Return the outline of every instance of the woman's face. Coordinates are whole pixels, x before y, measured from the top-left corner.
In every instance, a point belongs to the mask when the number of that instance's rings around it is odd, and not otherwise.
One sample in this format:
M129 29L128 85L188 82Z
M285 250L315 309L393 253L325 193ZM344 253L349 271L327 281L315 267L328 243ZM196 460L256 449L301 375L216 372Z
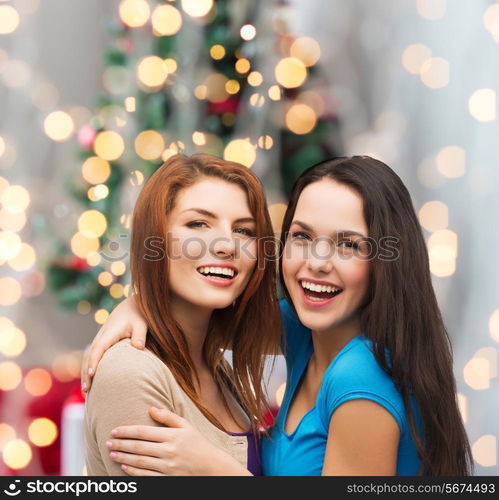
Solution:
M256 265L257 245L254 237L256 221L250 211L245 191L237 185L215 178L203 177L199 182L180 191L177 195L174 208L169 216L167 229L168 239L169 273L169 285L174 302L182 302L211 310L224 308L230 305L244 290Z
M284 281L301 322L314 331L322 331L351 323L357 329L358 311L368 288L368 278L367 243L361 241L369 236L363 214L363 200L357 192L346 186L330 179L323 179L306 186L300 195L285 246L282 265Z

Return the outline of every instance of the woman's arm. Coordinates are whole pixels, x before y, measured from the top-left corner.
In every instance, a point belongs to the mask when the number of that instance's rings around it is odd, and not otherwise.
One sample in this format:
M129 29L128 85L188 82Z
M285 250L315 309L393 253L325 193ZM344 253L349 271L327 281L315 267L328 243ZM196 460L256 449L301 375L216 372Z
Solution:
M97 366L104 353L114 344L125 338L131 338L132 345L140 349L144 348L147 330L147 325L137 309L134 300L134 296L131 296L120 303L112 312L110 316L98 332L92 343L85 353L82 362L81 375L82 391L87 393L92 383L92 378L96 371Z
M185 419L166 409L150 408L150 416L166 427L155 427L131 425L118 427L112 431L110 438L106 443L111 453L110 457L129 475L138 476L149 476L168 475L172 476L191 475L221 475L226 476L233 475L237 476L252 475L249 471L230 455L210 442Z
M341 404L334 412L331 418L322 475L361 476L396 475L398 445L400 437L400 432L397 422L389 412L380 405L371 400L363 399L354 399Z

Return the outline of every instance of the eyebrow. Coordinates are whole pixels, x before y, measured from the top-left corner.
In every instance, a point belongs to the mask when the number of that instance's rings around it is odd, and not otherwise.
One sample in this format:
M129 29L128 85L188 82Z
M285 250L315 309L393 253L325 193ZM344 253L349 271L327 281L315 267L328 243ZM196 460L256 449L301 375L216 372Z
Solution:
M334 235L355 236L359 236L363 238L367 237L363 234L356 231L343 229L345 230L338 230L333 233ZM303 222L298 220L293 220L295 221L292 221L291 225L295 224L300 226L305 230L313 233L314 231L312 227L307 224Z
M210 218L215 219L219 219L216 215L209 211L201 208L190 208L180 212L182 213L190 211L193 211ZM242 223L246 222L250 222L254 223L256 222L254 218L252 217L244 217L236 220L235 222Z

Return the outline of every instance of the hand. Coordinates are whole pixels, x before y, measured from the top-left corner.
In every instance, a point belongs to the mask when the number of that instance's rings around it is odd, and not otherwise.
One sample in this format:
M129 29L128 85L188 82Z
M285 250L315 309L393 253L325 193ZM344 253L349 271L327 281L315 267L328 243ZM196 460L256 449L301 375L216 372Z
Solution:
M132 345L140 349L144 348L147 330L147 325L135 306L134 297L131 296L121 302L112 312L110 316L100 329L89 348L85 351L82 362L81 375L82 391L86 392L90 389L92 377L95 373L97 366L105 351L119 341L125 338L131 338Z
M150 417L168 427L138 426L125 426L116 428L112 432L112 438L106 444L111 451L110 458L122 465L122 469L129 475L136 476L156 476L167 475L171 476L192 475L250 475L249 471L229 455L209 442L206 438L185 419L166 409L159 409L152 407L150 411Z

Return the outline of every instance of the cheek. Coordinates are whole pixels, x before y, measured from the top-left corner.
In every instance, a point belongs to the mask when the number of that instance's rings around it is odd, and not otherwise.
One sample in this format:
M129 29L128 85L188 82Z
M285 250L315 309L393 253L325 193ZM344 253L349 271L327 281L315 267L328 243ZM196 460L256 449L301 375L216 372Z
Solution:
M343 264L343 268L342 277L346 285L361 291L367 290L369 275L369 263L365 261L352 260L352 261Z
M288 243L286 243L284 249L282 260L282 267L283 275L285 282L292 279L296 272L300 269L304 262L303 255L303 247L302 247Z
M181 232L176 232L169 235L168 248L170 260L173 263L180 263L185 264L189 262L195 263L195 261L200 260L206 253L208 245L201 237L194 237L191 235L187 235Z

